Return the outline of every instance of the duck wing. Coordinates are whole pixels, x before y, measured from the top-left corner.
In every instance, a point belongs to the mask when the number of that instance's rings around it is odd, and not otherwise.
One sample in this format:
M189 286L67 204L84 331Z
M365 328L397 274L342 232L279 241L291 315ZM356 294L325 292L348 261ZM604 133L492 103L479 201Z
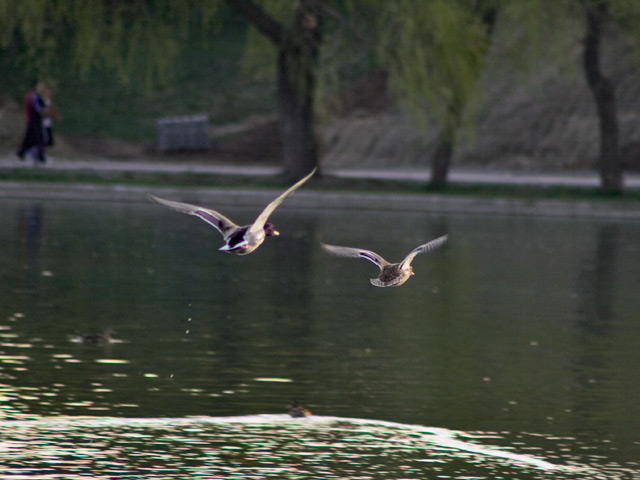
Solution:
M385 266L389 264L384 258L372 251L357 248L337 246L321 243L322 248L327 252L336 256L347 257L363 258L373 263L382 270Z
M230 232L234 231L240 227L225 216L216 211L195 205L167 200L148 194L149 198L155 202L182 213L196 216L209 224L215 228L226 238Z
M306 176L290 187L279 196L266 206L266 207L250 227L249 233L252 235L256 235L261 234L269 217L278 206L290 195L312 177L317 170L317 166Z
M435 249L441 246L446 242L448 238L448 234L437 238L417 247L410 252L399 265L399 269L403 269L409 266L416 255L430 251Z

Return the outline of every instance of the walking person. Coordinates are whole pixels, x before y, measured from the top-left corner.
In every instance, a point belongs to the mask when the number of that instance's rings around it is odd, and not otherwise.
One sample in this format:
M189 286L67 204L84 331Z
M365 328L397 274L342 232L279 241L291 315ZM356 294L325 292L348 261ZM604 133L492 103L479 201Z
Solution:
M44 144L46 147L50 147L54 145L53 125L53 120L60 121L61 117L52 100L52 89L45 85L42 96L45 108L44 107L43 121L42 121L44 140Z
M22 143L17 153L18 157L23 161L26 155L33 157L35 161L43 164L46 162L45 151L45 139L43 127L43 118L46 113L46 106L43 97L46 87L44 83L38 82L34 90L27 94L25 99L26 131Z

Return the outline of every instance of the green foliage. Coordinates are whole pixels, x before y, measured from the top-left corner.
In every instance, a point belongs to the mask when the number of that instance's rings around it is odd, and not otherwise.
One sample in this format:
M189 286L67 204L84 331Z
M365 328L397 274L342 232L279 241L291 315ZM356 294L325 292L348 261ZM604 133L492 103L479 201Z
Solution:
M517 0L499 0L499 19L497 36L502 36L501 43L496 50L503 68L516 67L522 74L520 81L535 81L535 78L524 79L524 77L536 77L532 67L540 62L548 62L561 63L572 58L576 42L582 35L583 13L580 9L579 0L558 1L554 0L529 0L525 2Z
M273 112L272 82L258 80L243 73L238 64L242 55L246 24L231 17L223 16L224 24L216 34L202 36L200 32L192 31L181 46L181 52L172 68L175 81L165 87L143 95L123 86L110 75L104 74L104 69L94 68L87 75L79 78L71 67L61 75L59 86L56 90L56 99L64 118L58 125L60 131L73 132L79 134L103 135L127 139L154 139L156 132L156 119L167 116L207 113L212 124L223 124L242 121L251 115Z
M327 0L322 3L322 42L316 66L313 59L307 59L302 55L299 63L289 66L299 68L292 72L292 77L296 76L301 82L310 66L314 70L315 82L315 113L320 116L327 115L332 111L331 105L344 85L359 79L379 67L376 51L377 45L377 21L381 8L386 2L379 0ZM245 74L258 81L275 81L278 50L273 43L251 25L247 32L242 60L242 69ZM296 0L271 0L258 3L271 18L282 25L289 34L288 41L293 43L302 41L296 37L296 8L300 7L300 2ZM300 47L297 51L304 52L304 48Z
M640 2L633 0L610 0L609 9L612 18L621 28L632 36L635 41L636 49L639 50L637 46L640 41Z
M433 0L426 2L404 0L390 3L390 11L383 17L388 20L382 45L382 56L388 68L390 87L398 99L403 104L418 123L427 129L434 119L447 131L455 130L461 123L465 111L475 94L489 44L489 34L487 26L483 21L480 12L474 10L472 2L452 0Z
M159 24L174 38L178 51L170 66L168 58L164 58L168 72L163 84L153 76L160 67L147 68L137 63L148 49L158 48L156 56L161 56L162 41L155 41L152 32L163 36L162 30L153 26L145 35L146 24L136 28L137 43L149 38L150 46L137 46L127 63L135 71L118 73L105 56L107 51L102 39L108 37L111 26L100 16L107 11L93 8L94 4L112 4L101 0L75 1L75 16L85 18L86 30L72 25L66 16L63 24L55 26L62 32L58 38L50 62L41 61L39 56L29 60L26 45L19 30L14 29L3 49L0 45L0 92L9 94L19 103L33 78L44 80L54 88L54 100L64 118L55 124L57 131L64 134L113 137L131 140L153 140L156 134L156 119L166 116L208 113L211 122L218 124L239 122L253 114L264 114L273 112L273 99L271 83L250 78L240 71L239 60L242 56L247 24L221 1L195 1L181 0L157 3L156 8L149 1L146 13L150 19L160 15ZM0 9L11 7L13 11L21 10L23 4L32 2L0 0ZM170 9L173 5L190 6L191 13L178 9ZM119 44L125 52L132 41L126 39ZM1 16L0 23L8 25L6 16ZM55 3L69 5L69 0L59 0ZM124 59L120 59L122 69L127 67ZM134 35L125 31L123 35Z
M253 107L262 112L272 109L272 84L275 72L277 49L262 35L225 9L223 0L0 0L0 68L4 71L0 84L5 90L10 80L15 86L14 97L19 98L28 81L35 76L59 79L58 99L77 110L86 109L89 97L96 121L77 115L66 115L62 128L98 131L109 123L131 136L140 127L121 122L119 128L112 119L148 115L144 129L146 138L153 134L156 116L191 113L195 110L213 112L214 121L237 121ZM527 68L550 55L566 55L583 33L579 0L325 0L324 35L317 73L321 92L327 95L383 63L389 73L390 87L398 99L425 130L432 127L434 119L445 128L456 128L471 118L480 95L480 78L491 46L492 61L498 64L517 63ZM640 0L607 0L612 20L640 38ZM292 29L299 0L264 0L255 2L284 27ZM503 44L495 46L481 12L490 7L498 8L496 32ZM214 40L218 28L227 28ZM237 23L228 29L229 20ZM150 102L140 98L141 91Z
M76 70L85 77L93 69L103 69L114 73L119 82L135 91L148 93L157 88L168 85L173 79L173 67L189 29L194 26L210 26L222 4L222 0L199 1L195 0L178 0L167 2L158 0L109 2L94 0L0 0L0 47L5 48L17 42L25 58L25 62L38 76L44 72L54 72L63 52L70 51Z
M378 23L379 15L385 2L378 0L345 0L340 2L333 2L323 24L324 32L322 48L320 53L317 85L318 113L327 117L334 112L335 102L343 91L345 87L358 81L372 72L380 69L380 62L377 54L378 42Z
M250 26L246 34L244 52L242 57L241 64L244 72L262 80L275 80L277 51L272 42L256 29L253 25L249 24ZM260 3L260 7L274 20L280 23L287 28L291 26L294 20L294 7L296 2L291 0L270 0Z
M18 43L24 52L19 62L37 74L50 70L49 66L54 64L60 47L64 42L65 37L64 33L68 18L67 12L60 3L43 0L36 0L27 2L16 0L0 0L0 48L6 48L14 43Z
M277 52L272 43L254 27L250 27L246 34L244 48L240 64L243 72L258 79L274 81L276 73L276 64Z

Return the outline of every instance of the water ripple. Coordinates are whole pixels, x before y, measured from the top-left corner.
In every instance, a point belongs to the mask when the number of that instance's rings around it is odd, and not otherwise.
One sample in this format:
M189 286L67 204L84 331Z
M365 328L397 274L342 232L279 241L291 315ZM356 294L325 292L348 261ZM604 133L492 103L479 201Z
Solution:
M90 472L93 478L185 478L225 478L356 479L401 478L405 479L442 478L489 479L499 478L522 479L585 479L635 479L633 471L613 465L582 464L569 457L548 459L537 438L524 436L514 443L505 433L464 432L378 421L318 416L292 420L288 415L255 415L232 417L141 418L91 417L53 417L30 420L0 420L0 475L9 475L13 478L53 478L61 473L70 480L84 478ZM559 444L571 439L545 438L550 451L556 451Z

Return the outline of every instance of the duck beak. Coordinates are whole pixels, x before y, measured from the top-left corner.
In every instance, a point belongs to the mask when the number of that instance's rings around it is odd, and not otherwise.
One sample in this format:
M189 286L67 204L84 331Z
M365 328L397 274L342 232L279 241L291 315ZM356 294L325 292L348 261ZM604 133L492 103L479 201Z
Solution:
M276 236L280 235L279 231L275 230L274 230L272 234L272 236Z

